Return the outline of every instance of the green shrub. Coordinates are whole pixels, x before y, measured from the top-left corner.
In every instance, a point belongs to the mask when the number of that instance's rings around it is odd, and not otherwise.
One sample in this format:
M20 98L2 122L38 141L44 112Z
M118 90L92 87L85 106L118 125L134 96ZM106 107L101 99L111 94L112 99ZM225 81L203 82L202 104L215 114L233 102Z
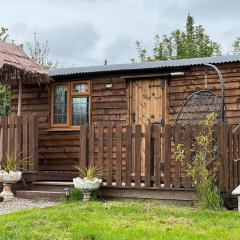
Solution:
M64 198L64 201L67 202L72 203L70 202L75 202L82 201L83 199L83 193L78 189L74 188L70 188L69 193L69 194L68 198ZM97 200L98 193L97 190L96 190L91 193L91 200L93 201Z
M213 149L214 141L213 134L214 130L213 130L216 118L215 113L209 113L205 119L201 121L201 130L200 135L195 138L195 149L190 150L194 152L194 157L192 162L188 163L185 161L184 146L183 144L177 144L176 147L175 156L176 160L181 162L187 168L187 174L191 177L192 185L196 188L197 196L196 207L203 209L218 210L222 208L222 200L218 189L216 183L216 174L218 169L220 165L219 159L214 158L213 153Z
M70 188L69 193L69 195L67 199L64 200L67 202L73 202L82 201L83 197L83 196L82 192L78 189L74 188Z

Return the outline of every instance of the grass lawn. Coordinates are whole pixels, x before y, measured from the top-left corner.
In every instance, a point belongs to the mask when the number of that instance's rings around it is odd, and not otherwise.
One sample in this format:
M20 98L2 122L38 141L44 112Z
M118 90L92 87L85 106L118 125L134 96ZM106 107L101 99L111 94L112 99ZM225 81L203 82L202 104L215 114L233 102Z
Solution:
M27 211L23 211L7 215L0 216L0 239L6 239L23 240L32 239L36 240L51 239L74 239L78 240L97 239L107 239L111 240L118 239L186 239L240 239L240 216L237 212L223 211L218 212L202 211L198 211L189 207L179 207L171 205L164 205L158 202L125 201L113 202L92 202L85 204L81 203L61 204L48 209L36 209Z

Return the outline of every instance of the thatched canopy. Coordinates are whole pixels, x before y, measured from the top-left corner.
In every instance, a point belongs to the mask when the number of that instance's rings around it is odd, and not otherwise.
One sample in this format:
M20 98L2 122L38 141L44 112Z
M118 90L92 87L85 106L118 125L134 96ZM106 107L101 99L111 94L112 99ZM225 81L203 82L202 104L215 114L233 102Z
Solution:
M49 82L51 78L49 76L47 72L43 68L43 67L37 64L30 58L18 47L12 43L0 42L0 83L6 85L18 85L19 92L18 93L18 116L22 115L21 114L22 92L22 84L30 84L39 83L37 84Z
M22 51L19 47L12 43L0 42L0 83L8 85L18 85L20 78L22 83L26 84L41 83L49 82L51 78L48 75L47 71L43 69L43 67L37 64Z

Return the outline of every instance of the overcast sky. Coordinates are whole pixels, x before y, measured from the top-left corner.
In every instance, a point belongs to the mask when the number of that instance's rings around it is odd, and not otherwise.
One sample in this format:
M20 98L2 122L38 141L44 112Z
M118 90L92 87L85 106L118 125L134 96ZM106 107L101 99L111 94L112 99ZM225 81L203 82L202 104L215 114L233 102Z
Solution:
M50 49L51 57L65 66L102 65L105 58L111 63L122 63L129 62L131 58L136 58L137 53L135 46L136 40L141 40L149 50L153 43L153 35L158 34L168 33L178 28L183 28L188 13L195 17L196 22L203 25L213 40L220 42L225 52L230 51L233 40L240 35L240 0L169 0L165 1L159 0L20 0L0 0L0 25L9 28L10 37L20 43L24 43L33 39L33 32L36 31L42 41L48 40Z

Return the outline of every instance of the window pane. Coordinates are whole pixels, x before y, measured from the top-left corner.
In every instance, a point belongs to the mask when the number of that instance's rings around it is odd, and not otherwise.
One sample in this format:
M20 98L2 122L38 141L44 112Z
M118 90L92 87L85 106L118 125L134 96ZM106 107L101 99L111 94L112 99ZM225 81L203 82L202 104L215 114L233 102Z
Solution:
M81 98L73 98L72 101L72 125L77 126L75 125L80 125L88 123L88 102L89 102L87 97L83 97Z
M67 122L67 86L65 85L60 85L55 87L54 96L54 124L66 124Z
M77 84L73 84L73 93L87 93L88 91L88 84L86 83L75 83Z

